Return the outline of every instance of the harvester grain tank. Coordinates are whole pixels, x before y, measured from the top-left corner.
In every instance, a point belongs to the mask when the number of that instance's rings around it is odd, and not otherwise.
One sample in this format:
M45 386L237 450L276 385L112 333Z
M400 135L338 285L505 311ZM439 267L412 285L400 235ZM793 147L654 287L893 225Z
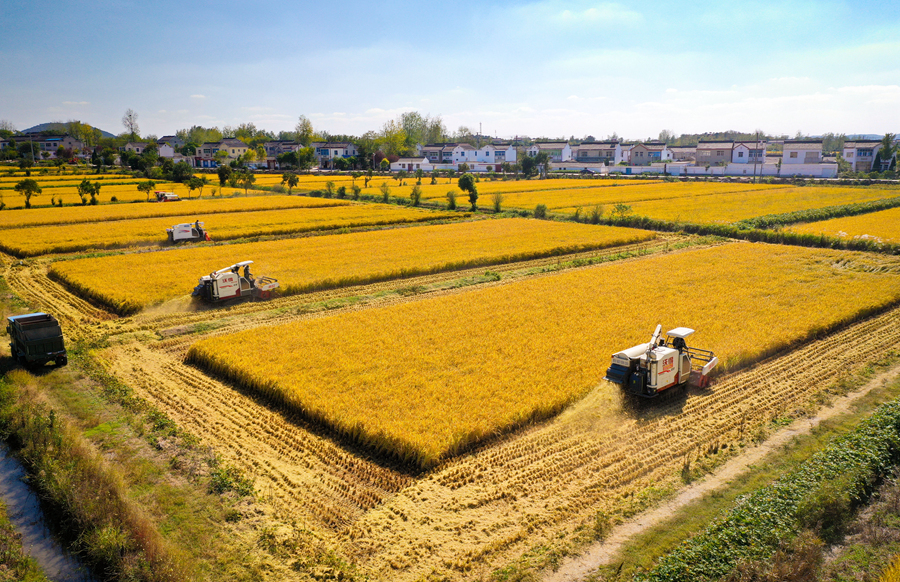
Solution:
M214 272L209 275L201 277L191 296L200 298L208 302L215 303L242 298L263 299L270 298L274 290L279 287L278 281L273 278L265 276L253 277L249 266L254 262L249 260L240 262Z
M10 348L13 359L20 364L31 366L42 366L51 361L60 366L67 365L67 356L62 331L58 321L51 315L42 312L8 317L7 333L10 337Z
M710 372L718 363L718 359L712 351L688 347L685 340L695 332L692 328L680 327L668 331L664 340L660 338L661 325L658 325L649 343L640 344L612 355L612 362L606 373L605 379L621 385L628 393L647 398L655 397L661 392L673 387L691 384L702 388L708 385Z
M211 241L208 232L204 227L204 223L198 220L193 223L182 223L166 229L169 242L174 243L188 241Z

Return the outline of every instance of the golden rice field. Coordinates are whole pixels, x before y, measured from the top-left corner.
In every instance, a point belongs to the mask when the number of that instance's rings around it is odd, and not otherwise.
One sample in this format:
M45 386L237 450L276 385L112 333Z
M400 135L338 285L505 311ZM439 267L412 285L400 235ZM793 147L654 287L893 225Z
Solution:
M276 399L372 449L426 467L509 428L554 414L598 385L613 352L647 340L658 322L666 328L688 326L699 330L692 343L716 351L726 371L751 363L810 337L900 301L896 274L871 269L870 259L859 253L739 243L714 248L588 268L472 291L266 328L263 343L258 329L201 340L190 347L189 360ZM665 277L666 285L636 285L635 281L658 280L663 272L679 274Z
M747 192L771 191L786 189L781 185L706 182L690 183L674 182L670 183L634 181L612 188L586 188L558 191L533 191L506 195L505 206L533 210L539 204L543 204L550 210L556 211L562 208L573 210L578 207L589 209L598 204L606 206L607 213L615 203L631 204L641 201L670 200L674 198L715 196L720 197ZM491 197L486 197L485 203L489 204ZM618 184L614 181L610 184Z
M65 253L88 250L159 244L167 243L167 228L180 223L201 221L213 241L229 240L253 237L303 233L312 231L421 222L448 219L458 219L469 215L456 212L428 210L370 203L313 208L307 207L245 212L228 212L208 214L201 212L164 218L152 218L59 225L0 230L0 250L21 257L35 256L52 253Z
M259 196L226 198L197 198L170 203L149 203L86 205L8 210L0 211L0 229L5 229L44 225L69 224L157 217L173 217L201 213L205 215L223 213L300 208L320 208L350 205L349 201L344 200L282 195Z
M854 216L851 216L792 226L787 229L799 233L820 235L821 234L832 237L847 238L873 239L880 242L895 244L900 243L900 208L893 208L887 210Z
M669 199L641 200L626 201L634 215L669 221L697 223L729 223L770 214L775 214L876 200L900 195L900 190L875 188L807 187L781 188L776 188L714 194L707 196L683 196ZM555 210L561 213L573 213L576 208L572 206ZM607 205L605 209L607 216L613 208Z
M506 196L523 192L547 192L583 189L592 191L613 186L626 187L655 184L659 182L651 181L625 180L617 181L578 179L555 179L551 180L497 180L493 181L483 180L477 183L479 195L478 205L487 208L492 207L492 195L496 192L502 193ZM448 190L456 191L459 205L467 204L467 195L458 189L458 178L439 178L437 184L430 184L430 177L425 177L420 187L422 191L422 199L445 204ZM381 183L386 183L391 189L391 196L408 197L415 183L415 178L405 180L405 186L400 186L398 181L388 176L376 176L370 182L368 188L362 188L365 182L358 182L364 195L381 196Z
M221 246L206 246L175 250L58 261L51 266L50 273L79 292L121 313L135 312L145 307L190 293L200 276L243 260L253 260L255 275L268 275L278 279L283 292L289 294L375 282L473 267L492 265L629 244L654 238L655 233L639 230L520 219L502 219L394 229Z

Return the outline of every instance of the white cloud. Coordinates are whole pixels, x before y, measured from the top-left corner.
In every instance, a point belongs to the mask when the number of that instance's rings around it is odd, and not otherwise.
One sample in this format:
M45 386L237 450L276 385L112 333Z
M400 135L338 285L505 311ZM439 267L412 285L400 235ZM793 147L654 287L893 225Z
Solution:
M206 96L201 94L193 94L189 96L192 99L197 99L199 100L206 99Z
M91 104L87 101L65 101L64 100L63 105L72 106L85 106Z

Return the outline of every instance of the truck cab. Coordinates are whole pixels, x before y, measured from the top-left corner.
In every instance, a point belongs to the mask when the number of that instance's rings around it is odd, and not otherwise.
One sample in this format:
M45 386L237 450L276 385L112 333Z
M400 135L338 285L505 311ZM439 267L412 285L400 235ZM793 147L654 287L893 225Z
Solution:
M62 331L58 321L51 315L41 312L8 317L7 333L10 337L10 348L13 359L20 364L31 366L42 366L51 361L58 366L67 365L67 356Z

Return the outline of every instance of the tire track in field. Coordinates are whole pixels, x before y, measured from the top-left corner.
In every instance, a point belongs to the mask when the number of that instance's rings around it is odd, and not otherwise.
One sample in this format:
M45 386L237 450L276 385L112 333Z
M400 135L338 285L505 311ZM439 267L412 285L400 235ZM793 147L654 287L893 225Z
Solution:
M777 357L719 380L711 390L691 392L683 398L671 398L661 406L635 410L625 406L618 388L603 382L586 398L546 424L529 429L449 463L422 478L352 525L345 537L346 549L362 569L377 579L414 580L436 569L458 579L486 577L495 569L519 557L524 551L580 526L591 527L598 511L616 512L631 503L646 487L677 481L686 460L694 461L715 445L733 445L761 425L811 401L823 387L895 347L900 339L900 307Z

